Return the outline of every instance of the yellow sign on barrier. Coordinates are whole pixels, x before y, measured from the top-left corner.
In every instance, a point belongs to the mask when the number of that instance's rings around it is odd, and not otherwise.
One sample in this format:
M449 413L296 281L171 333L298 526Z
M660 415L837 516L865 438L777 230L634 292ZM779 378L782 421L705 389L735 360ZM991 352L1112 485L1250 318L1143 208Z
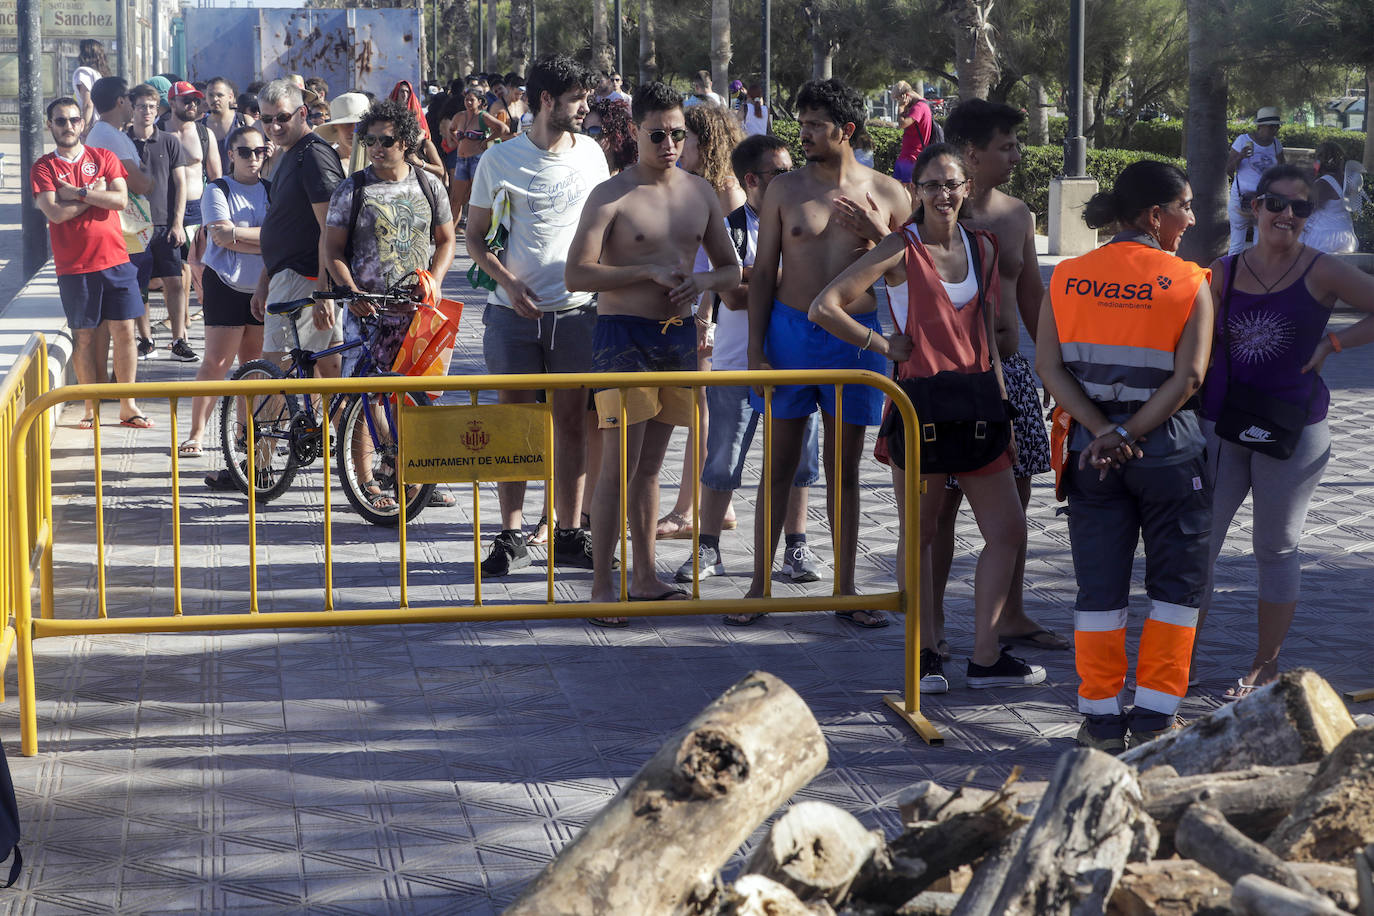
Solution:
M437 483L545 479L547 475L547 458L552 442L552 422L549 406L542 404L422 407L410 405L402 406L400 440L404 461L404 478L407 483Z

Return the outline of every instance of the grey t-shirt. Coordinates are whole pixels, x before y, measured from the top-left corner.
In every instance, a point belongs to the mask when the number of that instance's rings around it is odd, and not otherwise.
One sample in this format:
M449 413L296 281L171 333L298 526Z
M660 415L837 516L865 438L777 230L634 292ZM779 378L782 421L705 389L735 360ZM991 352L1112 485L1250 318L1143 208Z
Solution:
M152 182L148 197L151 221L158 226L171 225L175 200L175 186L171 178L172 170L184 164L182 144L176 135L156 129L152 136L146 140L135 137L130 127L129 137L137 150L142 164L142 169Z
M429 204L417 181L423 180L429 183L437 210L433 222L436 226L453 221L446 191L436 178L412 167L408 176L398 181L380 181L369 166L363 192L363 202L353 234L353 255L349 267L358 288L371 292L384 292L411 271L428 268L435 249L430 232L431 216ZM331 199L327 220L328 227L349 228L357 175L339 183Z

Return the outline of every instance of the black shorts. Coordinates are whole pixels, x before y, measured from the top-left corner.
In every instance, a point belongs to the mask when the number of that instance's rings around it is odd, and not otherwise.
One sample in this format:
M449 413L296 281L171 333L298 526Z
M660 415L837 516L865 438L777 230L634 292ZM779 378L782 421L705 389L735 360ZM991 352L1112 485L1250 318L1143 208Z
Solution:
M173 246L168 239L168 226L155 226L151 237L145 251L131 257L138 269L138 281L141 289L146 289L150 278L178 278L182 276L182 246Z
M252 293L239 292L226 284L213 269L207 266L204 270L202 284L203 293L202 297L203 319L206 326L225 327L262 326L263 322L258 320L252 315L251 308Z
M85 273L57 276L61 301L70 329L93 329L103 321L134 319L144 314L144 306L139 295L136 279L136 270L131 263L127 262L104 269Z

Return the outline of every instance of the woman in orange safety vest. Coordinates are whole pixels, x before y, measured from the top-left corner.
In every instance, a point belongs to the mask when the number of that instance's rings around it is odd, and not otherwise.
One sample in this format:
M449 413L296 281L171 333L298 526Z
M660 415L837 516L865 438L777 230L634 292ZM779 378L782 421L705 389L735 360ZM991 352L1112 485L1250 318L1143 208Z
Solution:
M1083 218L1093 229L1115 224L1120 232L1105 246L1057 265L1041 311L1036 364L1044 385L1071 419L1061 485L1068 498L1069 528L1078 592L1075 607L1075 653L1079 676L1078 709L1084 716L1078 743L1113 753L1150 739L1176 726L1176 712L1188 686L1189 661L1199 608L1206 585L1212 490L1204 459L1204 438L1190 404L1208 365L1214 318L1208 271L1176 256L1179 239L1194 222L1191 188L1183 171L1169 164L1146 160L1127 166L1112 189L1092 196ZM1146 556L1146 590L1151 603L1140 641L1133 708L1124 712L1120 699L1128 670L1125 625L1136 542L1143 537Z

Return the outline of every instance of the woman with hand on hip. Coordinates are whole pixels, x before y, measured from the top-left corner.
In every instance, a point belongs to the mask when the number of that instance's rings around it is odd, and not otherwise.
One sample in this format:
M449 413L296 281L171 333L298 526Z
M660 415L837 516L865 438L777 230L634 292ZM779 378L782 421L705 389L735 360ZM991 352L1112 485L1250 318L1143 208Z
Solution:
M1279 676L1278 656L1297 607L1300 573L1298 545L1311 499L1331 452L1327 416L1330 394L1319 373L1327 357L1374 341L1374 314L1339 332L1326 331L1332 308L1339 298L1362 312L1374 312L1374 277L1302 243L1306 223L1315 210L1311 173L1294 165L1277 165L1262 174L1252 208L1257 230L1256 246L1213 263L1211 286L1219 304L1211 364L1202 396L1203 429L1215 484L1210 560L1215 564L1234 514L1249 493L1253 507L1252 548L1256 565L1258 634L1256 652L1248 669L1221 698L1240 699ZM1200 627L1211 602L1210 584L1198 618Z

